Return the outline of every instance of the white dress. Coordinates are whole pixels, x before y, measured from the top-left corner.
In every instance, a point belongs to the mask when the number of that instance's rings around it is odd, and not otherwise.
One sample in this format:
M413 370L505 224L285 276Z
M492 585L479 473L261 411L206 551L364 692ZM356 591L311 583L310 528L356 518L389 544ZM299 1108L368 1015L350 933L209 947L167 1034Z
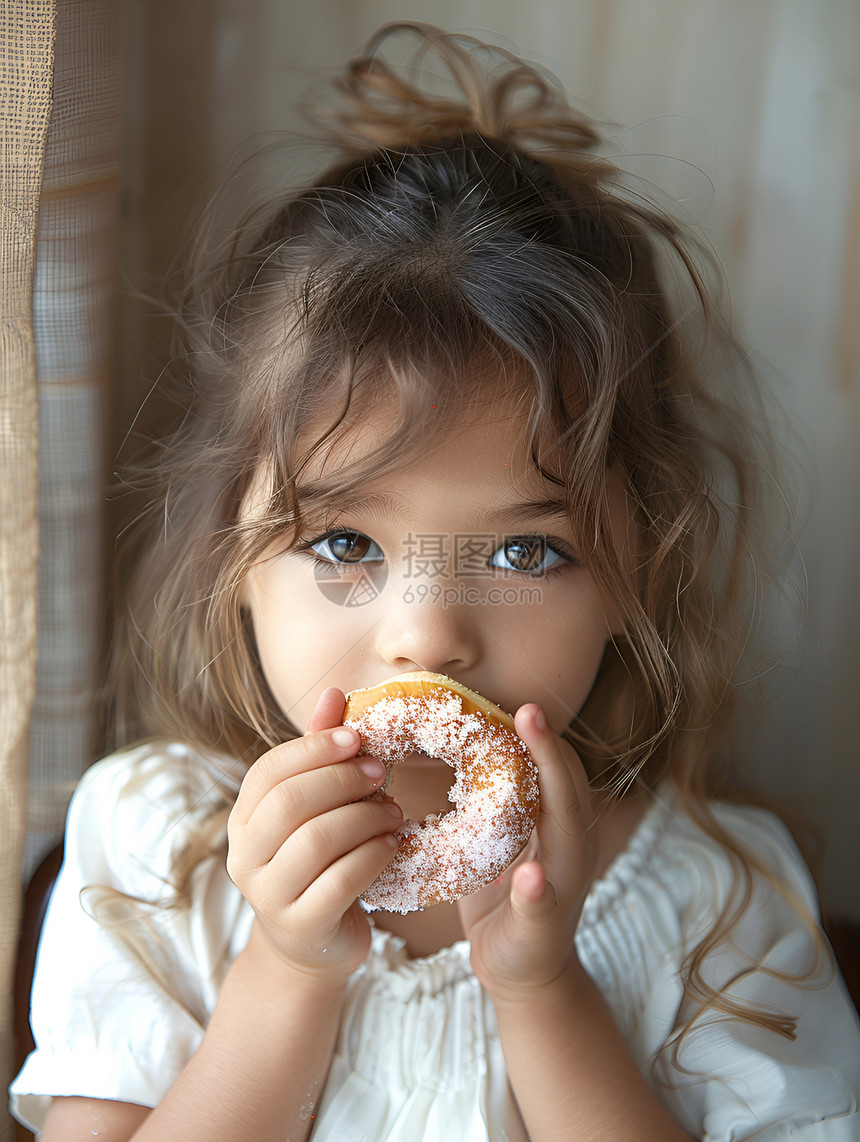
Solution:
M222 784L236 785L237 766L226 759L206 759L180 745L144 746L104 760L85 774L69 812L65 862L47 915L37 966L32 1015L37 1046L12 1086L12 1112L33 1129L41 1127L51 1095L79 1095L157 1105L200 1042L226 970L249 936L252 912L227 876L222 857L206 858L193 873L191 909L124 907L121 896L105 900L81 889L104 884L136 898L167 902L173 863L210 814ZM683 993L678 966L710 925L733 880L723 849L679 813L668 790L661 790L624 851L589 893L576 939L579 958L606 998L637 1063L673 1116L693 1137L711 1142L783 1142L857 1142L860 1138L860 1026L840 976L800 988L771 973L802 971L810 962L812 940L796 916L763 879L731 942L708 959L706 977L717 984L740 976L731 993L798 1016L795 1040L716 1014L703 1016L683 1039L676 1056L662 1049L694 1013ZM466 941L424 959L408 959L400 939L374 929L371 953L351 981L339 1041L313 1131L315 1142L528 1142L507 1082L493 1008L471 971ZM718 805L718 818L792 885L810 910L818 909L810 877L782 823L762 810ZM108 906L108 926L98 925L91 914ZM770 971L749 971L751 958Z

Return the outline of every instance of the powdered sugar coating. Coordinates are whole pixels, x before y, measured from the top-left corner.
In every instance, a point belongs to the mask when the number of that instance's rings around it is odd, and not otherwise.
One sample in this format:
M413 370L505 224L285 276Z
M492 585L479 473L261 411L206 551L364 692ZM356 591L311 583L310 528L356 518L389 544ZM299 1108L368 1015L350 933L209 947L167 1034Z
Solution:
M400 830L400 848L390 864L361 897L371 907L406 913L440 901L453 901L484 886L502 873L524 847L533 827L539 803L536 768L522 740L509 728L481 713L464 713L461 695L438 684L415 694L388 694L344 723L356 729L362 738L362 753L372 754L393 765L418 751L446 762L455 770L455 782L449 794L454 810L441 815L432 814L421 822L407 820Z

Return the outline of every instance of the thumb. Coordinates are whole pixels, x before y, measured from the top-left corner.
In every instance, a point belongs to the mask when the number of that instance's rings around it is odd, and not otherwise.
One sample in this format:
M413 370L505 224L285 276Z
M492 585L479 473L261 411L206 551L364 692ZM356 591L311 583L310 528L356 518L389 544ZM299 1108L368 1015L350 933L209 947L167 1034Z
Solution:
M524 863L515 869L511 879L510 903L511 912L518 925L526 929L535 926L541 926L544 920L557 907L557 897L552 884L548 881L543 867L537 860Z
M345 695L342 691L334 687L329 687L322 692L309 719L306 732L310 733L335 727L341 724L345 707Z

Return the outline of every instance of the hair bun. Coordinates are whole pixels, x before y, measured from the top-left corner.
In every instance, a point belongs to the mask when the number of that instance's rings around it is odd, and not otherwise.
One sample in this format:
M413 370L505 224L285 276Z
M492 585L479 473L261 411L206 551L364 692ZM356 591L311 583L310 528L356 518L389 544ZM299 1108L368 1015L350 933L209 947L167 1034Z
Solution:
M520 150L544 157L591 148L601 139L590 119L574 111L554 79L504 49L493 47L467 35L448 33L427 23L386 24L369 42L365 54L351 61L345 74L336 81L336 87L344 99L344 105L322 113L315 109L314 119L328 121L331 141L347 152L441 144L457 136L475 134L502 141ZM407 66L402 69L382 58L382 50L407 33L418 38L418 45ZM438 77L429 66L429 57L440 61L463 97L440 95L431 88Z

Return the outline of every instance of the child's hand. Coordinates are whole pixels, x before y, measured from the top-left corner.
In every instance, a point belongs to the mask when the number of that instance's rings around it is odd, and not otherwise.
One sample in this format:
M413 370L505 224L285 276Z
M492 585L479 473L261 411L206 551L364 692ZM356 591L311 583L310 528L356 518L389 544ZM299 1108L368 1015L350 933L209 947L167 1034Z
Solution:
M592 817L587 777L574 751L547 728L539 706L526 704L516 713L516 730L530 749L539 771L541 809L537 826L524 852L499 879L477 893L462 899L458 906L466 937L471 941L472 967L485 989L496 998L514 997L549 984L565 970L574 955L573 940L584 900L594 875L596 856L587 833Z
M271 749L249 769L228 822L228 873L254 910L269 945L287 965L311 973L348 975L364 960L370 945L370 927L356 898L379 875L397 848L394 832L402 822L402 813L389 800L364 800L385 781L385 766L376 758L356 756L360 743L359 734L340 724L344 708L344 694L330 688L321 695L304 736Z

